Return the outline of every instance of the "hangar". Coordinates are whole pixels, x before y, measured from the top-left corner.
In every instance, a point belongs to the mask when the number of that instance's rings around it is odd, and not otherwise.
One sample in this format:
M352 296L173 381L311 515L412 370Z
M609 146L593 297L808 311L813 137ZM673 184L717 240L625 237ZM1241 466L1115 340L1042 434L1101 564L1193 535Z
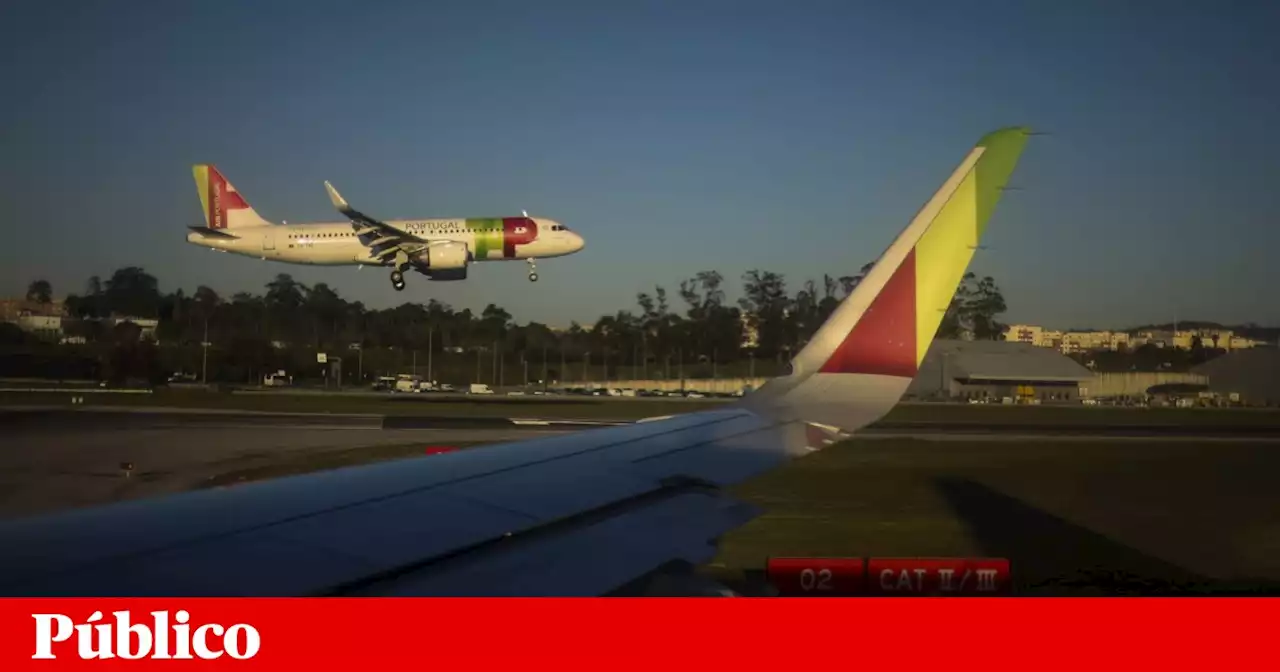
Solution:
M1193 368L1191 372L1207 376L1210 390L1222 395L1239 394L1242 402L1248 405L1280 406L1280 350L1268 347L1256 347L1226 353Z
M995 341L935 340L922 362L917 375L905 394L908 399L984 399L999 403L1004 398L1052 402L1077 402L1081 395L1081 384L1087 384L1093 377L1093 372L1057 351L1021 342Z

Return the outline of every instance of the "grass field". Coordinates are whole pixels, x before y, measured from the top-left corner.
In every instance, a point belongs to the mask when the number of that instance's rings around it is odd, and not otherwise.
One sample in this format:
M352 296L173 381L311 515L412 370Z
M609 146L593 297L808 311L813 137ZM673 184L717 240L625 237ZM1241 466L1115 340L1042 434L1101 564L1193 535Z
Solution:
M451 417L530 417L628 420L703 410L723 405L728 400L583 397L468 397L425 395L373 395L349 396L279 392L252 394L231 394L196 391L163 391L152 394L85 393L83 409L98 406L152 406L227 409L297 413L354 413ZM1060 406L1020 406L908 403L896 407L878 425L937 423L1002 426L1063 424L1103 427L1178 426L1262 426L1280 428L1280 410L1260 409L1199 409ZM69 393L0 393L0 405L71 405Z
M1280 593L1280 493L1274 476L1280 469L1280 445L1261 443L1126 441L947 442L903 439L849 440L734 488L737 496L762 506L767 513L724 538L719 556L708 571L751 592L768 556L990 556L1010 558L1018 593L1043 595L1233 593Z

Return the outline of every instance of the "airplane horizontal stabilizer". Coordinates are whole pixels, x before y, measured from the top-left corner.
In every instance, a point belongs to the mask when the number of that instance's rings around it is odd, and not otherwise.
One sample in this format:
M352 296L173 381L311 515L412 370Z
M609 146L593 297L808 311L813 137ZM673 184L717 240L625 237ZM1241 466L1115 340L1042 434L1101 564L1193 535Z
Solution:
M205 238L230 239L236 239L240 237L219 230L206 227L190 226L187 228Z

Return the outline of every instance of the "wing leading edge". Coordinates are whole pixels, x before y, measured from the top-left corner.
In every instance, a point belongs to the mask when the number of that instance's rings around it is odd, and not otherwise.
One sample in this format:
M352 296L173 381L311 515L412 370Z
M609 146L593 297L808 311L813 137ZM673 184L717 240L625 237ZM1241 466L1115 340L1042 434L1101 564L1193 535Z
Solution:
M726 495L722 489L825 446L882 416L898 401L937 328L934 312L958 285L990 213L1018 159L1030 130L1012 127L985 136L792 363L792 373L767 384L735 406L634 424L404 460L55 514L0 524L0 595L284 595L600 595L668 566L701 564L715 555L715 539L757 515L755 509Z

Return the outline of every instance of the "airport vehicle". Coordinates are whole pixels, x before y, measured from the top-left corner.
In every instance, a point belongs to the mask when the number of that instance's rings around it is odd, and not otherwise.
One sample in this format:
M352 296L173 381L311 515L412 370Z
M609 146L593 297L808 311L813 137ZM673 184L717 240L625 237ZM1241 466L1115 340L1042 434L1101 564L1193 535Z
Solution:
M292 385L292 377L286 374L285 370L280 370L273 373L266 374L263 379L263 387L284 387Z
M72 511L0 524L0 595L237 595L551 595L654 594L656 585L676 594L723 594L722 588L700 584L692 568L715 556L715 538L758 515L757 509L732 499L724 488L842 439L888 413L912 381L1024 148L1030 130L1016 126L985 135L790 363L789 371L731 404L706 411L651 418L628 424L230 487Z
M467 391L468 394L495 394L488 384L478 383L471 383Z
M396 378L394 386L392 389L395 392L406 392L419 393L423 388L423 382L420 376L408 374L398 374Z
M404 272L411 269L437 281L465 280L472 262L523 260L529 265L529 281L537 281L536 259L566 256L584 248L583 237L553 219L528 217L527 212L518 217L427 219L379 221L353 209L327 181L325 187L333 204L350 221L329 223L274 224L262 218L214 165L194 165L193 172L204 210L206 227L190 226L187 241L210 249L287 263L318 265L391 266L391 283L398 292L405 287Z

